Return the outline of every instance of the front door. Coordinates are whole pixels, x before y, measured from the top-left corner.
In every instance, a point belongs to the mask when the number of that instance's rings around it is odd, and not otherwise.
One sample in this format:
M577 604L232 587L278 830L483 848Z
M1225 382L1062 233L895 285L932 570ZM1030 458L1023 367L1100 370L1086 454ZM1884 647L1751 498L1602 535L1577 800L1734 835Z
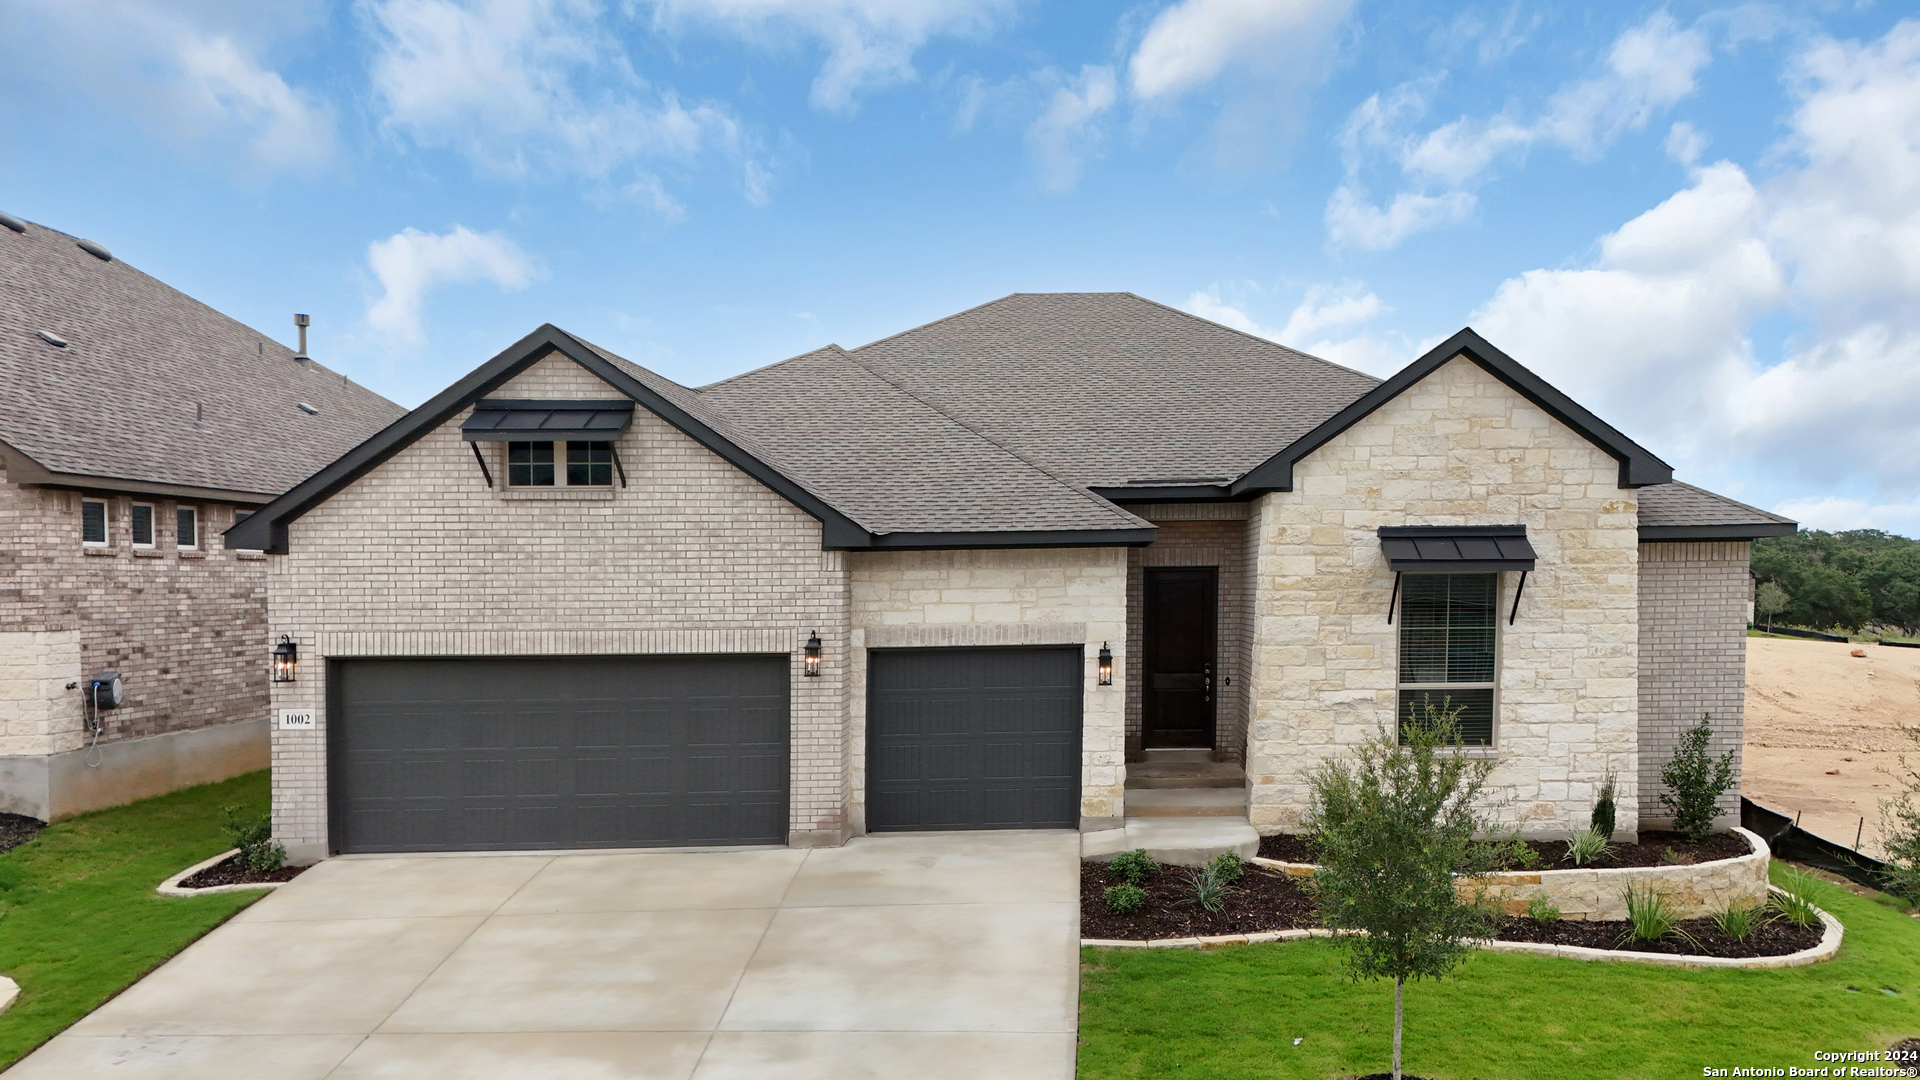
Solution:
M1216 644L1217 568L1209 567L1145 568L1143 587L1144 650L1143 681L1143 747L1148 748L1212 748L1215 716L1213 685Z

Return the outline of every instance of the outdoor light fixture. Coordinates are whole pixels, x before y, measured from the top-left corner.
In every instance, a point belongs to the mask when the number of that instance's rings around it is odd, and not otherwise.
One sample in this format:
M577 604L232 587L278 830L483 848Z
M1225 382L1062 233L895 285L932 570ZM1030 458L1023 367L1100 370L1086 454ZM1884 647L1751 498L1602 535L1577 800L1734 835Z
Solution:
M1113 655L1108 642L1104 642L1098 653L1098 685L1106 686L1112 685L1113 665Z
M817 677L820 673L820 667L822 643L816 631L810 637L805 645L804 654L804 675L808 677Z
M279 642L272 649L272 681L276 683L294 683L297 664L297 646L291 639L289 635L283 634Z

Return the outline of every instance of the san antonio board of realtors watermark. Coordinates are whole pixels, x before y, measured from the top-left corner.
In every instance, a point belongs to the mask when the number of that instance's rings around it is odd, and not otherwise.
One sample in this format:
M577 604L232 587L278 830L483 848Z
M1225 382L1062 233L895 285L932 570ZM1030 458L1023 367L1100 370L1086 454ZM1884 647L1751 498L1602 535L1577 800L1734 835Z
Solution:
M1812 1077L1826 1078L1863 1077L1912 1077L1920 1074L1920 1051L1901 1048L1887 1051L1815 1051L1812 1056L1815 1062L1828 1063L1809 1066L1703 1066L1700 1075L1706 1077Z

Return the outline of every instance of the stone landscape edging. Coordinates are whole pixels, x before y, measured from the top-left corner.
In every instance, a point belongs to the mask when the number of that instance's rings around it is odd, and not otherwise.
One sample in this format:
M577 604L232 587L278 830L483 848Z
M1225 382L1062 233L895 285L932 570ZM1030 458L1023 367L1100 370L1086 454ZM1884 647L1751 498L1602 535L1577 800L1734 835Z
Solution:
M16 1000L20 991L19 985L9 977L0 976L0 1013L4 1013Z
M1768 895L1767 867L1772 855L1764 839L1745 828L1733 827L1753 848L1745 855L1701 863L1640 867L1593 868L1589 867L1531 871L1500 871L1469 880L1483 887L1505 915L1525 914L1531 900L1543 896L1567 916L1589 921L1621 921L1627 917L1623 895L1628 885L1651 888L1667 897L1680 919L1706 917L1736 902L1751 905L1763 903ZM1313 864L1289 863L1255 856L1248 861L1298 877L1310 877L1318 868Z
M177 897L187 897L265 889L278 888L283 882L238 883L200 888L186 888L181 885L182 881L201 871L215 866L238 853L237 847L193 865L167 879L157 887L156 891L161 895Z
M1841 946L1845 927L1825 909L1815 909L1824 926L1821 942L1807 949L1786 955L1739 958L1691 956L1556 945L1548 943L1489 941L1474 943L1475 948L1495 952L1514 952L1576 960L1630 962L1687 968L1784 968L1805 966L1832 958ZM1301 940L1313 937L1333 937L1335 932L1321 928L1304 928L1244 934L1143 940L1081 938L1082 947L1161 948L1186 948ZM1769 885L1770 892L1785 895L1785 891Z

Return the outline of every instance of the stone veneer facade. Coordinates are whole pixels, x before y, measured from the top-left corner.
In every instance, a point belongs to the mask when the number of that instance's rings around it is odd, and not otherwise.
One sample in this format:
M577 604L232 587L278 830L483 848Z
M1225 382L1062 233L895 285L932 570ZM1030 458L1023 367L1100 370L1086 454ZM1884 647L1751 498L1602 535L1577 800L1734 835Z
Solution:
M1717 820L1716 829L1739 823L1739 778L1742 750L1750 544L1746 541L1713 542L1661 542L1640 544L1639 607L1639 810L1642 827L1670 828L1672 815L1659 803L1661 767L1671 759L1681 733L1710 713L1714 732L1709 753L1734 752L1736 785L1718 801L1727 813Z
M1519 574L1501 574L1493 811L1528 836L1555 836L1585 825L1596 785L1610 765L1620 770L1618 833L1637 833L1637 522L1633 491L1617 487L1618 462L1468 360L1456 358L1295 464L1293 490L1261 496L1256 505L1254 660L1248 764L1252 821L1264 833L1295 826L1309 803L1304 771L1392 724L1396 706L1397 634L1386 618L1394 581L1374 530L1388 524L1525 524L1538 557L1513 626L1506 623Z
M265 570L261 555L224 550L219 534L233 522L234 504L19 485L0 474L0 562L6 584L0 592L0 811L59 817L169 790L137 768L121 777L90 776L86 794L68 798L58 790L59 758L79 751L87 741L82 691L66 687L105 669L122 671L126 703L102 714L101 745L194 733L215 726L258 721L266 711ZM108 506L109 540L105 546L84 546L81 534L81 499L102 499ZM128 517L135 501L154 507L155 543L151 549L132 548ZM185 551L177 545L175 510L182 505L198 509L199 544ZM15 789L15 780L29 773L37 794ZM250 759L252 768L263 765L264 747ZM51 766L55 791L45 793ZM107 773L126 771L107 761Z
M1123 816L1125 698L1121 673L1127 671L1127 548L1063 548L848 553L852 603L852 664L848 679L852 775L851 812L856 831L865 831L866 650L876 648L1030 645L1081 645L1085 670L1081 810L1083 828L1115 825ZM1113 686L1098 685L1097 650L1111 641L1116 672Z

